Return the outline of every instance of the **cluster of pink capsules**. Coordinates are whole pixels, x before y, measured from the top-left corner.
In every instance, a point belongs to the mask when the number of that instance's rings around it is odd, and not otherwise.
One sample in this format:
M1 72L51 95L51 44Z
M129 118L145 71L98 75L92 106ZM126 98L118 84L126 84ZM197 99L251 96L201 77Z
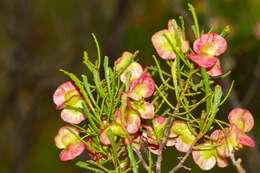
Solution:
M112 121L105 116L101 116L101 122L99 125L98 139L94 139L88 133L87 125L83 127L80 125L89 123L83 110L83 102L87 105L78 87L71 81L66 82L59 86L53 95L53 99L57 109L61 111L61 118L66 122L70 124L61 128L55 138L55 143L58 148L62 150L59 157L63 161L72 160L83 153L86 150L91 159L98 162L107 158L104 153L107 151L107 147L111 145L111 135L122 142L125 145L131 145L134 150L140 150L143 143L153 153L157 156L163 138L168 117L166 116L157 115L155 111L155 105L152 103L151 98L155 91L155 83L147 68L145 69L137 62L133 60L133 54L129 52L125 52L115 61L113 71L116 73L123 70L119 77L121 82L125 87L123 91L119 92L120 105L115 110L112 117ZM244 146L253 147L255 146L254 140L246 134L253 128L254 122L253 116L248 110L240 108L234 108L227 116L229 123L226 123L226 128L214 130L209 136L205 135L197 142L195 130L183 119L175 118L169 132L165 146L170 147L174 147L180 152L187 153L192 147L192 154L194 162L203 170L208 170L212 168L217 164L220 168L228 165L228 160L231 154ZM183 32L177 24L175 20L169 20L168 24L168 28L155 33L152 37L152 43L159 56L166 61L174 61L180 52L185 56L186 60L195 65L195 68L204 68L209 76L215 77L223 74L220 62L218 57L226 51L227 47L227 43L224 37L214 32L201 34L193 43L193 49L189 46L189 42L186 39ZM93 143L99 143L98 145L103 148L101 152L94 147ZM128 163L122 162L123 166Z

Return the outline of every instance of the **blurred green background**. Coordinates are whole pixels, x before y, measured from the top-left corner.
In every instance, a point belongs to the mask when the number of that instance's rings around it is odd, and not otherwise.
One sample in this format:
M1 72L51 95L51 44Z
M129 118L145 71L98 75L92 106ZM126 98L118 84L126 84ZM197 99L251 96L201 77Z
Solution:
M187 9L187 3L191 2L196 7L202 28L207 32L212 25L214 31L220 31L226 25L230 25L232 32L228 38L229 46L228 53L221 58L225 71L232 70L231 76L222 83L224 87L228 86L231 80L235 80L235 90L232 94L223 111L219 113L218 117L225 118L230 108L239 105L249 108L254 115L256 124L252 134L256 140L257 146L253 149L245 149L237 155L243 159L243 164L249 173L260 173L260 128L259 123L260 105L260 84L260 0L195 0L191 1L181 0L1 0L0 5L0 131L0 173L58 173L87 172L76 168L73 164L61 163L58 157L59 151L54 147L53 138L60 126L64 125L52 102L52 95L58 85L68 79L57 70L61 68L80 74L85 72L81 60L83 50L87 50L91 56L95 56L94 44L91 38L91 32L94 32L99 39L102 46L103 55L108 55L112 61L118 57L122 51L127 50L131 51L140 50L140 61L147 66L152 63L151 55L155 53L150 42L151 34L165 27L168 19L183 15L186 21L186 28L192 22L191 17ZM171 168L177 161L175 153L167 152L167 156L164 160L164 172ZM236 172L230 165L227 169L215 169L209 172ZM203 172L190 162L188 166L194 168L191 172ZM192 40L194 39L189 29L188 37Z

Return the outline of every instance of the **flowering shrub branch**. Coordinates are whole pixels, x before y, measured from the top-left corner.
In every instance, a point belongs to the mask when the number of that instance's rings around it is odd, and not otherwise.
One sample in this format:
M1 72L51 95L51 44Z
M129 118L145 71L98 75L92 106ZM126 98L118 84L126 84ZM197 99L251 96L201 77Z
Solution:
M175 19L169 20L167 28L157 32L151 38L152 43L162 62L156 56L152 56L156 65L144 68L134 59L138 56L138 52L132 53L125 51L114 63L113 68L109 67L109 58L105 56L102 62L100 49L97 38L93 35L97 50L97 60L93 63L85 51L83 60L89 75L82 74L80 79L72 73L62 70L71 80L61 84L54 93L53 99L57 109L61 111L61 119L70 124L61 128L55 138L55 144L61 150L60 157L62 161L73 160L85 151L87 152L90 160L76 162L77 166L96 172L122 173L131 171L137 173L141 164L149 173L154 172L158 173L162 172L163 151L174 148L184 154L177 165L172 168L171 173L175 172L182 168L190 170L185 164L186 159L191 155L195 163L203 170L210 170L216 165L220 167L226 167L230 159L239 170L243 170L239 162L235 161L234 156L235 151L245 146L254 147L254 140L246 134L253 129L254 118L248 110L241 108L234 108L227 116L228 122L217 119L217 115L223 104L229 96L233 86L233 82L225 95L222 90L222 86L217 83L216 79L224 78L227 74L223 74L219 57L227 50L227 43L225 37L229 31L226 27L221 34L214 32L205 33L200 31L194 7L189 4L189 8L194 20L193 32L196 39L191 46L185 35L184 22L181 17L181 28ZM103 67L103 75L99 72ZM157 77L159 81L153 81Z

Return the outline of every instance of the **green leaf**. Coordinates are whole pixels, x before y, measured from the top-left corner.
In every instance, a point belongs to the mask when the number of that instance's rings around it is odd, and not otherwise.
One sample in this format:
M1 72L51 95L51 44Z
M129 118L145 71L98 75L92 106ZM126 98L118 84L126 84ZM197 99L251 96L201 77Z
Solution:
M81 168L82 168L98 173L106 173L104 171L98 168L94 167L88 163L82 161L78 161L75 165Z
M211 91L211 89L208 75L205 68L201 68L201 72L203 80L204 90L205 88L205 94L208 95ZM210 103L211 97L209 97L206 102L207 114L210 110L210 105L211 107Z
M232 81L232 82L225 97L224 98L221 102L220 105L222 105L229 97L232 91L234 85L234 81Z
M87 51L84 51L83 58L83 63L87 65L87 67L90 66L93 68L95 68L95 66L90 60L89 62L89 57Z
M112 147L112 156L115 164L115 168L117 169L119 168L120 170L120 166L118 166L120 163L118 159L117 150L115 141L115 137L111 129L108 129L106 133L106 135L107 135Z
M104 59L104 63L103 65L105 77L107 86L110 99L111 101L113 97L113 94L111 90L110 74L111 70L109 68L109 59L106 55Z
M195 28L195 35L197 39L200 35L200 31L197 17L195 9L192 4L188 3L189 11L191 11L194 22Z
M213 103L208 117L207 118L207 122L205 124L204 133L205 133L209 130L211 126L214 121L216 115L219 109L220 108L218 108L221 102L221 98L223 93L222 94L222 89L220 85L217 85L215 88L214 92Z
M183 54L181 50L181 42L180 44L179 42L180 46L178 49L177 45L178 47L178 43L176 43L176 39L173 39L166 34L164 34L164 36L167 41L169 45L176 55L176 59L179 55L180 59L184 62L184 64L190 68L192 67L192 66L188 60L187 62L187 59ZM180 38L179 33L180 32L176 32L175 36L177 34L179 38ZM179 40L180 43L180 39Z
M80 81L76 75L74 75L74 74L62 69L59 70L62 72L70 78L75 84L79 89L81 94L82 94L86 101L87 99L88 101L88 96L84 89L83 85L82 84L81 79Z
M152 173L152 169L153 163L152 155L150 151L148 151L148 164L149 162L148 169L148 173Z
M95 107L95 109L96 107L99 111L100 109L96 101L95 100L90 88L91 85L89 84L88 79L86 75L82 75L83 83L87 93Z
M135 51L132 57L131 56L131 60L128 62L126 62L128 63L124 65L122 69L121 67L117 72L116 70L116 75L114 75L114 79L112 80L114 80L120 76L132 63L133 62L134 62L135 57L138 55L139 51Z
M205 123L205 122L207 115L204 110L202 110L200 120L200 130L203 130Z
M170 89L174 90L174 87L173 87L167 83L168 82L164 79L163 72L157 59L154 55L153 57L155 62L158 69L158 71L160 78L165 86L166 86Z
M131 167L132 165L132 169L134 173L138 173L138 166L136 160L134 156L133 151L131 147L131 145L127 145L128 156L129 156Z
M95 35L94 34L93 32L92 35L92 36L94 40L96 47L98 56L97 65L98 70L100 68L101 60L101 53L99 44L97 39Z
M171 20L173 28L175 32L175 36L177 43L176 41L177 44L176 45L179 49L177 50L181 50L182 46L181 41L181 37L178 29L179 27L176 21L174 20L175 19Z
M185 25L183 16L179 16L179 20L180 18L182 32L185 33Z
M171 72L173 81L173 83L175 90L174 89L177 100L179 100L179 94L178 83L177 72L178 74L177 70L177 66L176 68L178 62L177 60L177 56L176 59L176 60L172 62L171 68Z
M90 65L85 63L90 71L92 73L93 77L97 92L98 93L100 97L104 97L105 96L105 92L103 87L102 87L100 78L99 71L94 67Z
M82 86L82 81L78 79L78 77L72 73L66 71L61 69L60 71L61 71L71 79L79 89L80 93L82 94L84 98L91 110L95 115L98 118L96 111L93 106L90 100L86 91L85 90L83 84Z
M84 114L89 121L91 126L94 130L95 132L99 133L99 128L97 128L96 123L92 120L95 120L99 125L101 123L100 120L96 119L94 115L93 117L92 115L88 110L85 104L83 104L83 108Z
M215 86L214 95L214 99L213 106L211 110L212 110L211 114L216 114L218 106L219 106L221 102L221 98L223 94L222 89L220 85L216 85L218 86Z

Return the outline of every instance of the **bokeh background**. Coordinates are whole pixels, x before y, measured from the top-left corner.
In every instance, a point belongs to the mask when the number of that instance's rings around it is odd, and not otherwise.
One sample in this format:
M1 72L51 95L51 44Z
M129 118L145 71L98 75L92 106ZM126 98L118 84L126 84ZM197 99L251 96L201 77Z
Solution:
M222 84L225 88L229 85L231 80L235 80L235 89L225 107L224 111L219 113L219 117L225 118L228 110L237 105L249 108L254 115L256 124L252 133L258 145L253 149L246 149L237 154L243 159L243 164L249 173L260 173L260 167L260 117L260 86L260 0L195 0L191 1L185 0L0 0L0 7L0 173L56 173L87 172L76 168L73 164L61 163L58 158L59 151L54 146L53 139L59 127L64 124L59 117L59 113L55 110L52 100L52 95L57 86L68 78L58 71L61 68L80 74L85 72L81 59L83 51L87 49L91 56L95 56L94 44L90 36L93 31L101 42L103 55L108 55L112 61L118 57L123 50L135 51L140 50L140 60L145 65L153 64L151 55L155 53L150 42L151 34L165 27L168 19L183 15L186 21L186 27L192 23L190 14L187 9L187 3L191 2L196 7L202 28L207 31L213 26L215 31L220 31L226 25L230 25L231 33L228 38L229 46L228 53L221 58L225 71L233 70L231 74ZM165 173L177 160L175 154L168 153L164 161ZM236 172L230 165L226 170L216 169L210 172ZM202 172L195 165L187 164L193 168L192 172ZM188 38L194 39L189 30Z

